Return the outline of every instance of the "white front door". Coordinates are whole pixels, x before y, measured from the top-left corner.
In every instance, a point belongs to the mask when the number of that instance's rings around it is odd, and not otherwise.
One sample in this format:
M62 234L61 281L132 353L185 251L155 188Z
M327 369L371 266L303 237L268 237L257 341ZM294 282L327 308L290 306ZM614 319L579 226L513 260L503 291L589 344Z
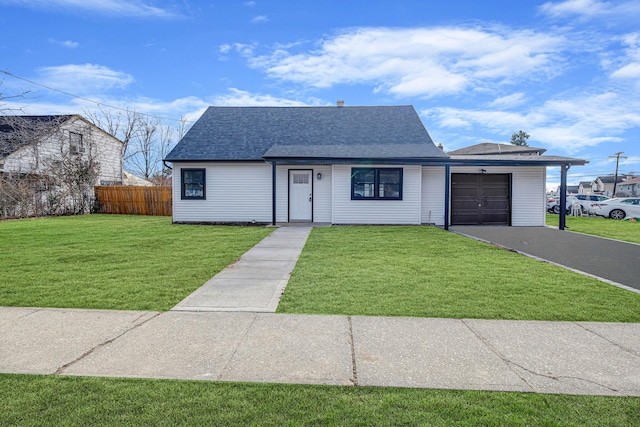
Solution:
M313 198L312 191L312 170L289 170L289 221L312 221L312 202Z

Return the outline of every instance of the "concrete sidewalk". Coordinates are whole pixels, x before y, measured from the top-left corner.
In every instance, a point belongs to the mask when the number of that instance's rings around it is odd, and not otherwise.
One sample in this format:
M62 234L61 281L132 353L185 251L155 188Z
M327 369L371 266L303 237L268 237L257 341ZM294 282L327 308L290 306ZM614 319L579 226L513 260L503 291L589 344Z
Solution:
M277 229L247 252L236 262L227 267L174 307L172 311L222 311L275 312L282 294L309 235L312 227L285 227Z
M640 324L522 321L292 315L239 312L144 312L22 308L0 307L0 373L19 373L241 381L486 390L625 396L640 396Z

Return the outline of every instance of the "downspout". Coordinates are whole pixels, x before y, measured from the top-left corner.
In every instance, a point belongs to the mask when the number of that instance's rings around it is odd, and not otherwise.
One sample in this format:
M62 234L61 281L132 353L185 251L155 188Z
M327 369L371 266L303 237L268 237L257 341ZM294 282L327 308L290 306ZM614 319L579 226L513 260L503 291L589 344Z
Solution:
M449 231L449 219L450 197L450 164L445 164L445 187L444 196L445 200L444 211L444 229Z
M276 226L276 163L274 160L272 163L271 161L272 167L272 226Z
M560 198L559 205L560 209L559 216L559 230L564 230L566 226L566 205L567 183L567 172L571 166L570 164L561 165L561 175L560 192L559 196Z

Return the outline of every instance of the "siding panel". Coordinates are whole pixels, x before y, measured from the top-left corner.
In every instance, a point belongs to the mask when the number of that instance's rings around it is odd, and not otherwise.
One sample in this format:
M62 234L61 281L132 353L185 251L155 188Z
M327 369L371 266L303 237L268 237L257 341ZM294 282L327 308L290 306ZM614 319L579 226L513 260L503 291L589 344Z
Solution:
M440 167L426 166L422 168L422 192L421 215L421 223L426 224L431 223L442 226L444 225L444 214L445 202L444 198L445 186L445 167Z
M403 200L351 200L351 167L363 167L360 165L333 165L333 223L338 224L420 224L421 220L420 210L421 206L421 193L422 175L420 166L402 166L403 172ZM369 167L390 167L372 165Z
M263 163L236 163L222 164L200 163L175 163L173 177L173 221L178 222L248 222L271 223L271 166ZM206 200L181 200L181 168L206 168Z

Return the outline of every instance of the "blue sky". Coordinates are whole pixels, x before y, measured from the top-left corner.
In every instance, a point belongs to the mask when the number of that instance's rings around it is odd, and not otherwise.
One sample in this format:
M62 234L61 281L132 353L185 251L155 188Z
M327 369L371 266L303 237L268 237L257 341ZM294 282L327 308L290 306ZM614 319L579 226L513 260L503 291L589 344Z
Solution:
M414 105L435 142L442 143L447 151L482 142L509 142L511 134L521 129L530 134L529 145L548 149L547 154L586 158L591 164L569 170L569 184L615 172L614 153L621 152L620 172L640 172L640 1L562 0L553 1L503 0L426 1L422 0L225 1L79 0L0 0L0 69L13 75L0 73L0 92L5 96L30 89L30 99L4 99L5 107L21 107L26 114L84 113L97 107L87 100L169 118L196 119L208 105L333 105L340 98L348 105ZM559 180L559 169L549 169L548 186L553 188ZM21 80L15 76L76 96L70 96Z

